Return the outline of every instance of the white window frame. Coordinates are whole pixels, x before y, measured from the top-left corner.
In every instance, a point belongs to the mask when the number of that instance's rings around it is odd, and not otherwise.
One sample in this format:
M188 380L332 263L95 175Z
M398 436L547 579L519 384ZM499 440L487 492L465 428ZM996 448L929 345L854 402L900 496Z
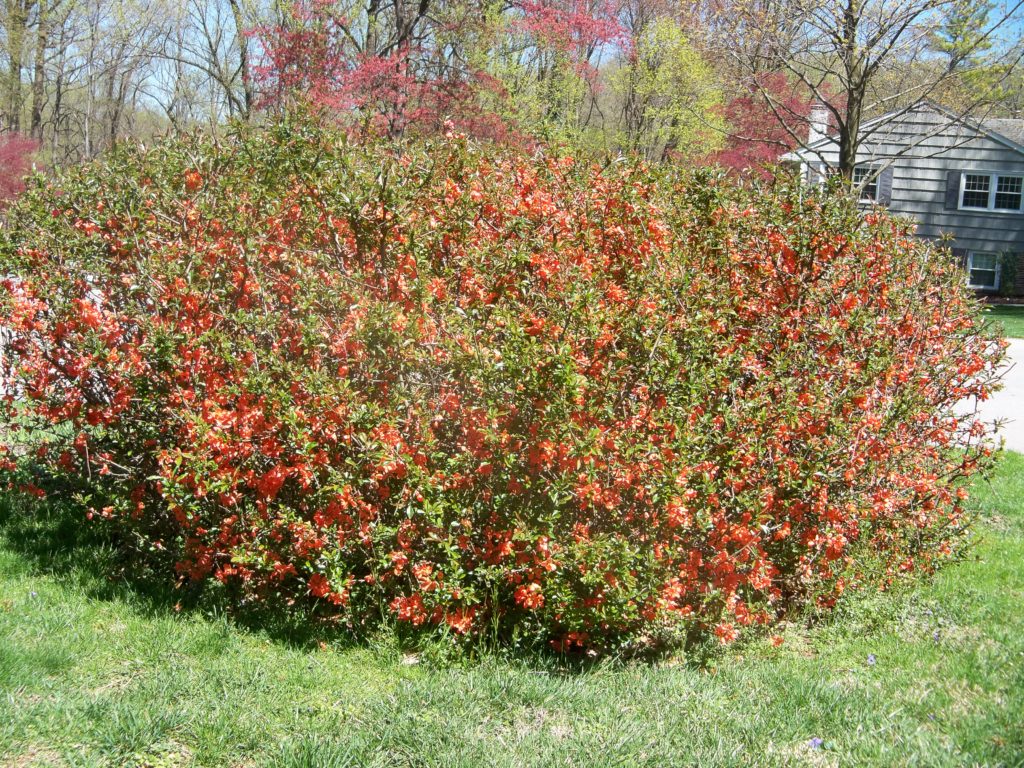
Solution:
M809 161L806 163L804 180L809 184L813 182L813 186L823 187L827 178L829 166L825 163L820 161Z
M865 203L869 202L874 203L878 203L880 180L883 169L878 166L870 164L859 164L854 167L853 174L853 181L858 187L858 201ZM865 176L859 183L856 178L858 170L864 171ZM865 194L870 186L874 186L874 196L868 196Z
M870 204L874 205L879 203L879 195L881 191L881 179L886 168L872 163L862 163L855 165L853 183L859 187L857 202L865 205ZM820 161L806 163L804 180L810 183L813 178L815 186L822 188L837 171L836 166ZM865 184L856 181L856 172L861 169L871 181ZM874 186L874 196L865 196L864 193L869 186Z
M998 291L1000 286L1000 281L1001 265L998 253L986 251L968 251L965 265L967 277L967 283L968 287L976 290L993 291ZM994 256L994 285L978 285L971 282L971 273L973 269L973 260L975 255Z
M958 209L965 211L982 211L1000 213L1019 213L1024 212L1024 174L1014 173L1005 173L983 170L962 171L960 178L958 201ZM995 206L998 184L1000 177L1013 178L1022 178L1021 207L1015 209L997 208ZM989 177L988 203L986 207L964 205L964 198L966 179L969 176L985 176Z

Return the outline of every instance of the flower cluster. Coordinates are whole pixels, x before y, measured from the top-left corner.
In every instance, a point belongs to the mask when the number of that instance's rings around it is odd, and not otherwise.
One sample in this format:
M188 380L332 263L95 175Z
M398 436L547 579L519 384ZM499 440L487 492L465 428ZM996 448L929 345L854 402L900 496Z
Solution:
M988 427L955 414L955 404L990 390L1003 347L977 330L977 308L949 260L892 219L860 216L850 204L777 186L750 190L707 176L625 164L604 168L471 146L456 136L416 146L351 145L331 131L295 123L246 133L215 145L197 137L119 153L25 197L4 234L0 321L7 330L5 428L16 422L35 444L11 446L3 464L12 484L77 489L91 504L90 516L129 532L180 581L221 583L236 600L329 617L357 630L381 621L458 636L528 634L565 649L668 640L704 631L725 643L804 604L831 605L844 590L887 583L903 573L931 568L954 549L964 527L965 479L989 462Z

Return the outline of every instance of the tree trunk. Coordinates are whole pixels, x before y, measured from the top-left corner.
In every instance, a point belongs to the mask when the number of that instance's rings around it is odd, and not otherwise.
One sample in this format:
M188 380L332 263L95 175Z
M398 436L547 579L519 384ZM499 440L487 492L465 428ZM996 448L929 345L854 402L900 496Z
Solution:
M839 155L838 172L847 187L851 188L859 143L859 137L864 95L864 79L862 54L858 47L857 37L863 8L860 4L861 0L848 0L843 12L843 35L842 56L847 85L845 119L839 122Z
M30 136L41 143L43 137L42 116L45 97L45 54L47 46L49 33L47 11L47 0L39 0L36 43L34 59L34 65L30 129Z
M853 180L853 169L856 163L856 158L857 148L855 138L855 134L851 134L849 123L839 127L839 156L837 172L847 185Z
M51 142L51 157L55 163L59 161L58 151L60 147L62 119L63 115L63 102L65 75L67 26L62 22L59 28L60 32L56 48L58 52L54 83L54 101L51 116L52 133Z
M238 0L229 0L229 2L235 25L236 38L239 49L240 76L242 84L244 109L242 115L243 120L249 121L252 112L254 100L254 92L250 69L248 41L244 31L244 17Z
M7 15L6 22L8 58L7 128L11 131L19 131L21 126L22 92L21 74L24 39L26 33L28 9L22 0L8 0L6 7Z
M378 54L379 38L379 27L380 21L378 17L380 9L380 4L378 0L369 0L366 10L367 19L366 32L364 39L364 53L369 56L375 56Z

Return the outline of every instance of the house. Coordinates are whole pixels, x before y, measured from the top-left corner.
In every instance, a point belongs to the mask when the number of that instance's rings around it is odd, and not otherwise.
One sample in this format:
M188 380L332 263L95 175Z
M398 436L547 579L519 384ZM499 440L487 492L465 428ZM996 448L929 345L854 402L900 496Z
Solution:
M967 120L935 104L922 102L864 123L854 176L864 203L885 206L893 213L911 217L918 223L917 235L928 238L948 237L954 255L963 264L969 286L987 295L1024 296L1024 120L1008 119ZM811 116L811 135L807 147L785 154L782 161L798 165L805 181L818 183L838 161L837 139L826 134L827 114L820 106Z

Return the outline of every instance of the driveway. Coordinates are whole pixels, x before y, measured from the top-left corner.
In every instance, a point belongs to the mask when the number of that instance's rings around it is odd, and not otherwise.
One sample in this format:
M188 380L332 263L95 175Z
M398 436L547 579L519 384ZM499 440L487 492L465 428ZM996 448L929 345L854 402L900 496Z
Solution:
M1010 345L1007 351L1006 365L1010 368L1003 375L1003 388L997 392L987 401L980 404L979 412L984 421L990 422L1001 419L1006 421L999 434L1005 439L1005 445L1007 449L1024 453L1024 339L1008 339Z

